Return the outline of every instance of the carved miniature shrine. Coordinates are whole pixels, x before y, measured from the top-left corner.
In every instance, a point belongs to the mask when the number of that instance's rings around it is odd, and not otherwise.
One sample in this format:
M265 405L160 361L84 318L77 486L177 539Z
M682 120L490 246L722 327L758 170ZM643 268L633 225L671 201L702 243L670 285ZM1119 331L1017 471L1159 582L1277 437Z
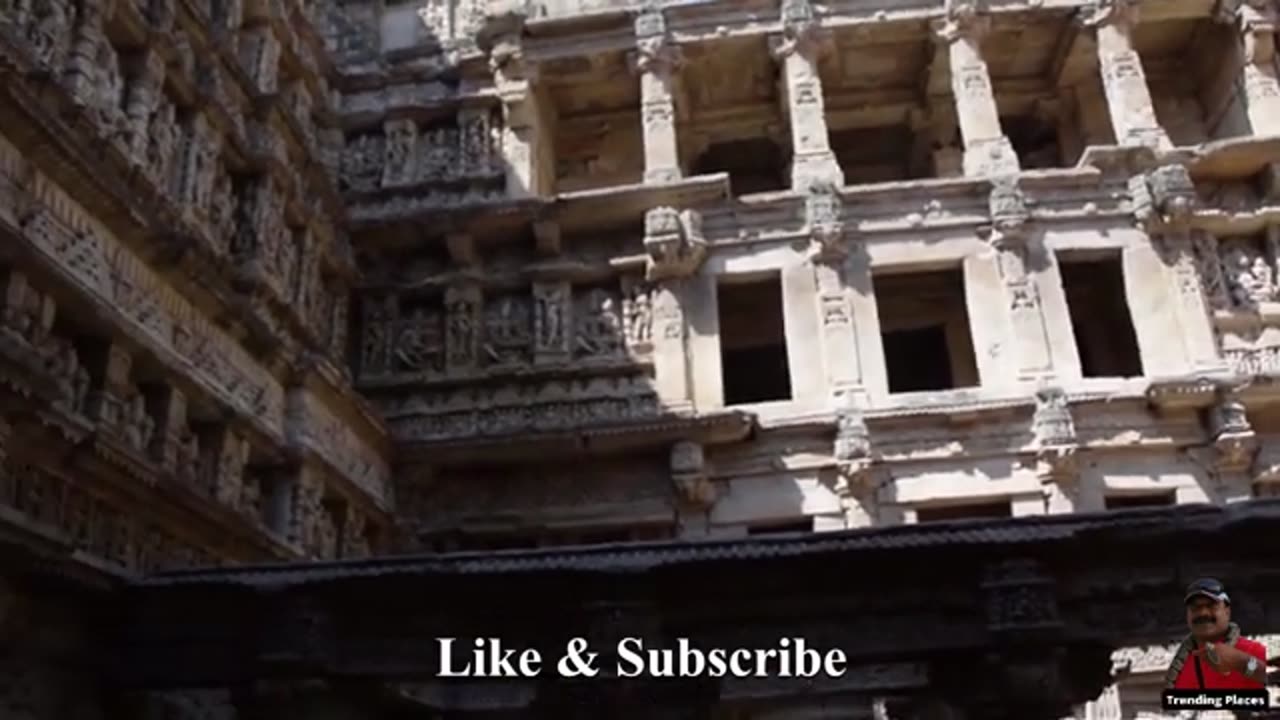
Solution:
M1245 592L1246 633L1280 633L1280 593L1259 527L1274 520L1280 477L1280 106L1275 0L158 0L0 0L0 569L0 716L25 719L329 717L558 717L663 708L661 717L794 718L842 706L841 717L1112 718L1151 708L1159 689L1141 658L1161 657L1180 632L1176 585L1137 547L1150 522ZM528 643L574 627L568 616L632 618L639 634L725 639L733 623L750 627L750 604L717 616L730 591L758 595L765 628L810 633L887 609L824 584L814 564L863 562L881 570L917 632L905 658L872 643L847 686L738 688L712 685L487 688L467 693L428 682L432 667L394 641L492 621L486 592L530 602ZM950 567L939 602L999 602L1000 587L1033 588L1049 634L1010 620L1020 645L1059 659L1006 685L1054 683L1044 702L999 699L939 670L962 650L1008 661L1004 620L925 613L933 571L894 569L908 558ZM1131 594L1157 626L1090 630L1083 583ZM1193 552L1199 523L1259 551L1233 563ZM975 522L990 530L971 552L935 544ZM652 579L602 588L611 561ZM680 580L706 596L682 609L671 599ZM895 556L894 534L921 533L920 550ZM1100 563L1089 571L1060 559L1079 545ZM272 627L252 652L226 638ZM115 619L136 631L137 645L99 629ZM451 599L403 607L396 590ZM1019 536L1044 544L1019 556Z

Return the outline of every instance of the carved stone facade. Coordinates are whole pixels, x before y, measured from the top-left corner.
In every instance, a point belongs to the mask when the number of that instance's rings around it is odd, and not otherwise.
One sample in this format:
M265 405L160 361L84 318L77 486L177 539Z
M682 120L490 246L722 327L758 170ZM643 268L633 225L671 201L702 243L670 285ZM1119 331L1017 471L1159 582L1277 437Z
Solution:
M341 559L390 552L729 538L786 531L832 531L971 517L1029 517L1147 505L1239 502L1280 493L1280 128L1273 0L1056 2L778 3L569 1L0 0L0 519L55 539L94 571L128 578L192 565ZM163 708L202 706L186 696L155 699Z

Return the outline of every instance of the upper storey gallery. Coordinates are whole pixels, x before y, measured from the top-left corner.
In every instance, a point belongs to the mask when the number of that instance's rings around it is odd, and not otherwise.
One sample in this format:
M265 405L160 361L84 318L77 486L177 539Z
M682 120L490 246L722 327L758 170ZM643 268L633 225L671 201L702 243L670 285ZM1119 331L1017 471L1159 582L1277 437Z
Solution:
M383 3L348 3L339 10L349 37L338 53L353 61L380 54L352 38L379 39L381 62L345 62L347 86L342 111L354 133L348 151L349 190L372 190L404 184L410 176L457 175L498 194L505 163L505 191L516 196L542 196L727 172L734 194L1006 173L1078 165L1090 146L1145 145L1161 151L1235 137L1280 134L1280 113L1273 51L1275 4L1264 0L1041 0L998 2L991 0L846 0L820 4L804 0L640 4L591 0L489 3L482 0L387 0ZM477 147L450 166L448 148L469 143ZM413 169L385 167L412 159Z

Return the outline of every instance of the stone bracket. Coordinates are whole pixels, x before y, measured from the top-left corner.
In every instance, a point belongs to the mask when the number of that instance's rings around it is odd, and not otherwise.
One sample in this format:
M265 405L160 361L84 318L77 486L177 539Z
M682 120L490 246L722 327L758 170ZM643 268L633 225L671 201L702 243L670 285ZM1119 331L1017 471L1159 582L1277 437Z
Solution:
M687 209L682 211L663 206L646 211L644 245L648 257L645 277L651 281L692 275L701 265L706 256L708 245L701 228L701 215L696 211Z

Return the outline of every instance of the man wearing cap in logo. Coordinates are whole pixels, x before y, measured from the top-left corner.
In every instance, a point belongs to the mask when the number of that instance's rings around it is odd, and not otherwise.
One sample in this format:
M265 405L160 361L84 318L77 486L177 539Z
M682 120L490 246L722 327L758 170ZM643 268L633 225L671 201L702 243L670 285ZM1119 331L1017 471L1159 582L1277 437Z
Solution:
M1231 619L1230 599L1220 581L1204 577L1188 586L1185 596L1186 617L1190 633L1180 646L1166 675L1166 687L1173 689L1208 689L1231 690L1260 689L1265 687L1267 669L1265 647L1261 644L1240 636L1240 629Z

